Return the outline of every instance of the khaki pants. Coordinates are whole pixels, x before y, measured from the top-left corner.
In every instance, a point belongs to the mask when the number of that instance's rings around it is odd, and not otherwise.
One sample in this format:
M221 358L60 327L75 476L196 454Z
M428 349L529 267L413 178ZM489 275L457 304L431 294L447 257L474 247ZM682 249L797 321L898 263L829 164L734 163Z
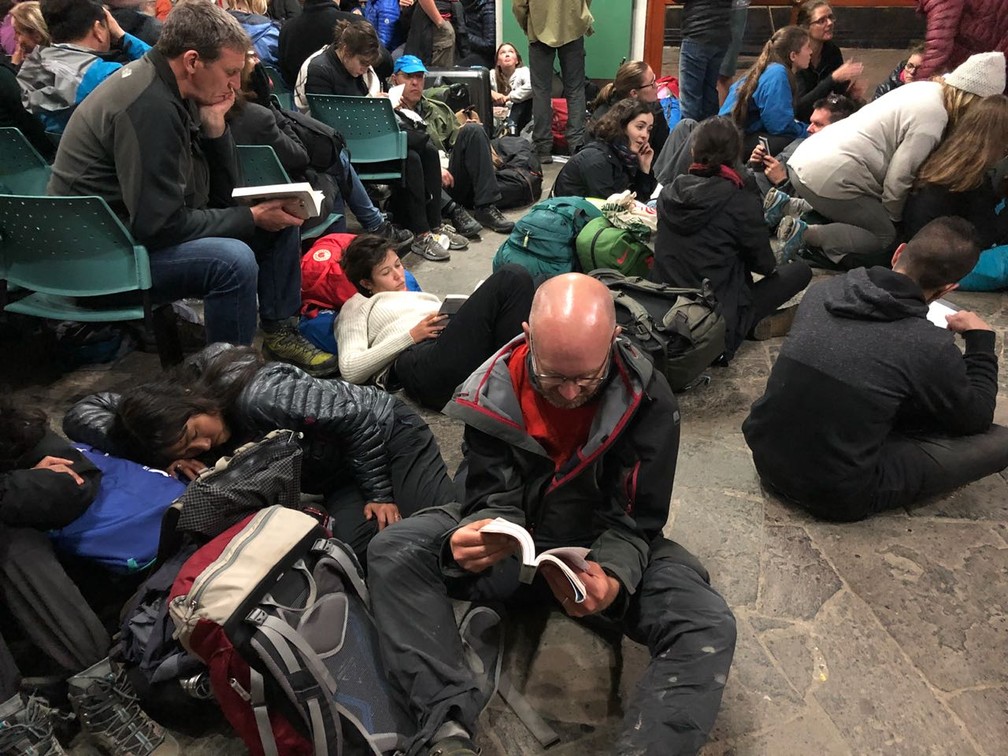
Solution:
M454 66L455 50L455 30L450 22L446 21L438 28L434 28L432 40L432 56L431 63L432 67L444 67L449 68Z

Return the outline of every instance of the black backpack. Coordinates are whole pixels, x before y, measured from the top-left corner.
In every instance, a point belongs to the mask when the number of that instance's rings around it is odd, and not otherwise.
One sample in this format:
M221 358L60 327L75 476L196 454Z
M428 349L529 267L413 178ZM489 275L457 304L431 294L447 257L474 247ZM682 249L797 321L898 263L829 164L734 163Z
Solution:
M501 194L501 200L496 203L499 208L506 209L527 206L539 201L542 195L543 181L541 164L532 144L523 138L514 136L504 136L494 140L493 147L502 161L502 166L496 170L496 177Z
M637 277L627 277L618 271L610 269L598 269L588 274L604 283L612 294L616 310L616 317L624 335L649 356L655 365L665 375L673 391L681 391L692 387L704 372L724 351L726 326L709 282L705 279L701 288L678 288Z

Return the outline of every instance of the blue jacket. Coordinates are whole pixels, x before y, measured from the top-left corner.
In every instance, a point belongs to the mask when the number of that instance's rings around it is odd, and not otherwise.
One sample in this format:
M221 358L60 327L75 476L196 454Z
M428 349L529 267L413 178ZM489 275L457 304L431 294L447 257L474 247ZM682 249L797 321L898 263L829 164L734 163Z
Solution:
M364 8L364 17L375 29L380 42L388 50L393 50L403 42L402 35L397 30L400 13L400 8L398 0L371 0Z
M261 62L273 67L277 66L277 53L279 37L279 26L271 19L265 16L238 11L230 11L249 35L257 55Z
M770 63L760 77L749 103L744 131L747 134L760 133L801 137L806 135L807 124L795 120L793 94L785 66L779 63ZM730 117L737 100L737 90L744 80L744 76L733 84L723 105L718 114Z
M39 46L23 63L17 77L25 109L40 119L48 132L62 133L75 107L102 82L123 66L119 63L102 59L91 50L68 44L55 44L47 47ZM131 62L140 58L152 47L129 34L124 34L122 41L122 52Z

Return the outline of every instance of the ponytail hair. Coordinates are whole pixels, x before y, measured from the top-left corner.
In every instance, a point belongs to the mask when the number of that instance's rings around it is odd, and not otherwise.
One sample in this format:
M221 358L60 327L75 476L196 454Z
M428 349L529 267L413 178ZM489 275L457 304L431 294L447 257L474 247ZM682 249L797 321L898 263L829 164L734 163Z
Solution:
M591 104L589 109L593 111L603 105L608 105L620 100L630 97L631 90L638 89L644 84L643 79L649 65L643 61L626 61L618 69L613 82L605 85Z
M737 98L731 113L731 117L739 128L744 129L747 121L749 101L758 85L760 77L772 63L779 63L785 67L792 94L793 102L797 95L797 83L791 67L790 53L798 53L808 40L809 35L806 29L796 26L786 26L776 31L766 43L757 59L744 75L737 90Z

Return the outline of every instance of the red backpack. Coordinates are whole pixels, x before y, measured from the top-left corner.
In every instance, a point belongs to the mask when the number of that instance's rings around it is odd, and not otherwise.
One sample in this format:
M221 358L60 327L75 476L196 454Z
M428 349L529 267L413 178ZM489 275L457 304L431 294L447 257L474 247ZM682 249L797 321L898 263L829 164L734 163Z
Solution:
M564 155L568 149L568 142L566 136L566 131L568 120L568 104L566 98L553 98L551 102L552 106L552 117L551 130L553 142L553 151Z
M302 258L301 262L302 282L302 299L301 314L311 318L320 310L339 310L346 301L357 293L357 289L346 276L340 263L344 252L354 238L355 234L335 233L320 237Z

